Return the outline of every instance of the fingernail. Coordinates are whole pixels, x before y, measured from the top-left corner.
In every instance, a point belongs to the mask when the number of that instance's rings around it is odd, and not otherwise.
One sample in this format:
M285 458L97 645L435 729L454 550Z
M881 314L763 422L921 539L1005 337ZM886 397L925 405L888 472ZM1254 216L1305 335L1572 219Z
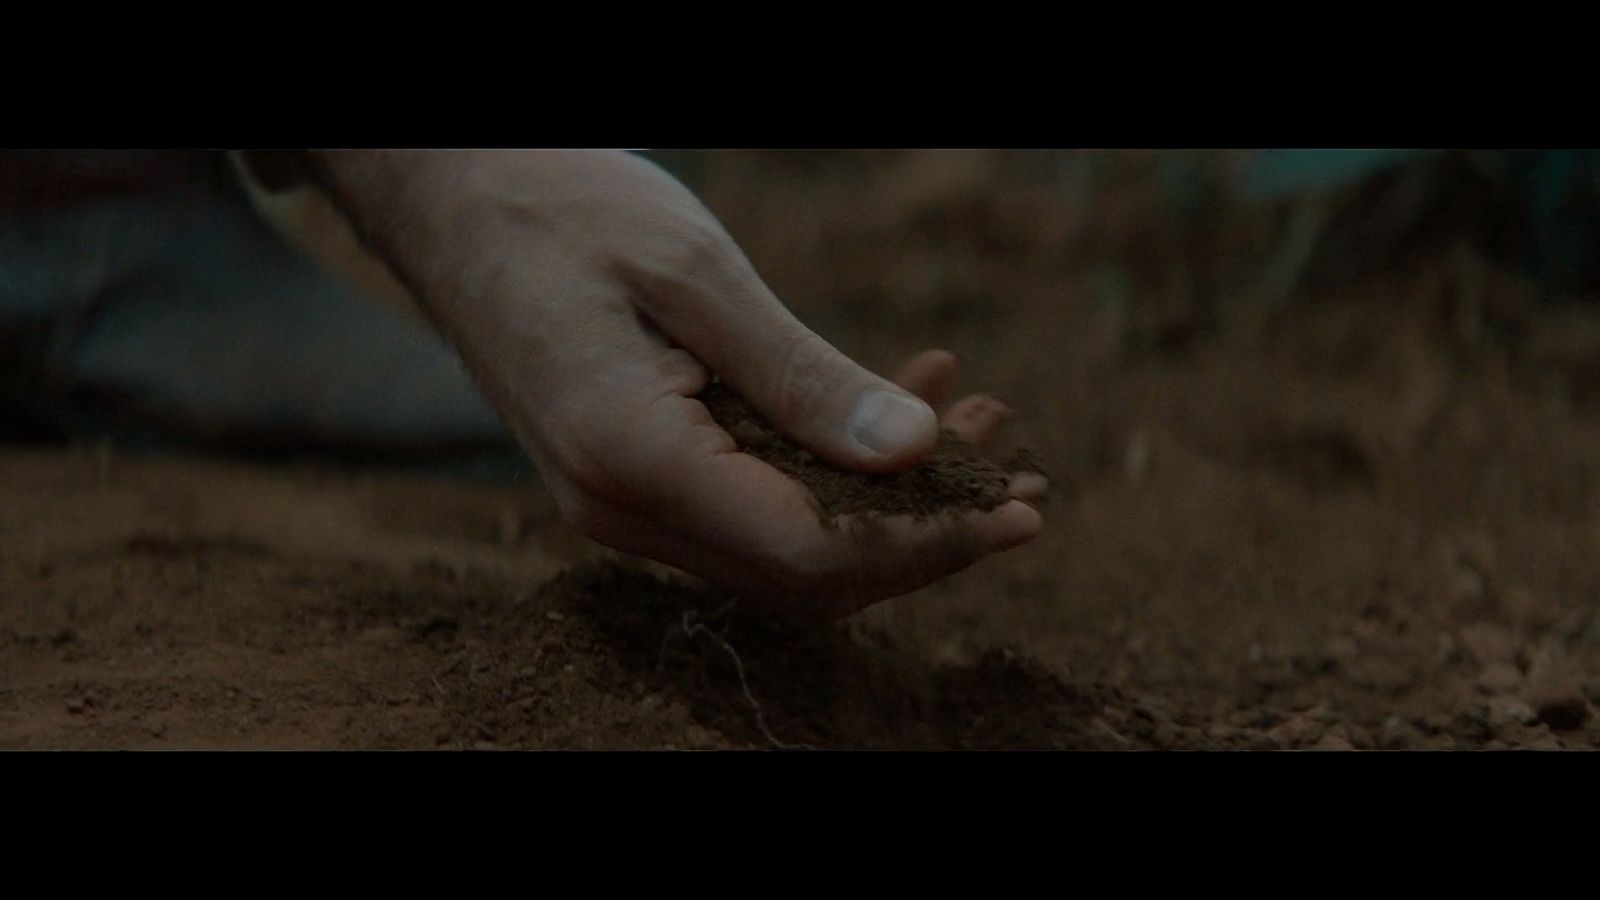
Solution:
M878 454L891 455L902 451L922 438L934 427L936 421L933 411L924 403L907 395L881 390L874 390L864 395L858 403L847 424L848 433L854 440Z
M1042 532L1043 521L1039 511L1019 500L1013 500L989 514L989 518L985 523L991 552L1001 552L1015 548L1032 540Z

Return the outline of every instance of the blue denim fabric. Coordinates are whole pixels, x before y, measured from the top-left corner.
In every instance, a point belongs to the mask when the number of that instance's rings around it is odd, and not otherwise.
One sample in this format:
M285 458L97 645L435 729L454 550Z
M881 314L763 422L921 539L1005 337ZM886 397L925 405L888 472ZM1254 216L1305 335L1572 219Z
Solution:
M370 303L283 241L241 198L211 185L197 185L161 195L45 209L8 210L0 214L0 331L26 326L40 367L37 384L115 393L166 418L259 432L282 430L334 441L384 442L510 440L451 348L423 323ZM48 399L65 419L75 415L64 395Z

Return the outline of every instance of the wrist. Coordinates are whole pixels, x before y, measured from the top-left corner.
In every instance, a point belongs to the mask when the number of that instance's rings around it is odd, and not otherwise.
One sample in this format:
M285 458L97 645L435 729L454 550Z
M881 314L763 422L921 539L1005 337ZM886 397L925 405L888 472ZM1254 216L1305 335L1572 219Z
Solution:
M464 257L475 243L463 233L470 220L462 192L455 188L468 168L468 154L443 151L377 150L307 150L305 170L352 226L366 248L381 259L425 306L436 309L438 301L451 299L458 291L453 286L474 261Z

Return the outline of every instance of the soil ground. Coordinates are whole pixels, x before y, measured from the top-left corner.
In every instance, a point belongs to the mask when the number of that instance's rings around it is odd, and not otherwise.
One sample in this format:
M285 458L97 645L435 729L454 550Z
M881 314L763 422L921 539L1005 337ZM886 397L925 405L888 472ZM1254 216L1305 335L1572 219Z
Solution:
M1284 230L1280 219L1219 214L1193 225L1164 206L1151 154L914 154L833 157L733 153L704 161L698 187L781 297L839 347L881 371L923 346L948 346L966 360L967 386L997 393L1021 412L1020 432L1056 482L1040 540L830 629L800 630L747 619L660 569L624 560L570 534L534 480L488 486L389 468L128 454L96 446L0 448L0 748L765 748L1592 748L1600 738L1600 316L1593 306L1553 303L1449 229L1283 295L1256 277Z

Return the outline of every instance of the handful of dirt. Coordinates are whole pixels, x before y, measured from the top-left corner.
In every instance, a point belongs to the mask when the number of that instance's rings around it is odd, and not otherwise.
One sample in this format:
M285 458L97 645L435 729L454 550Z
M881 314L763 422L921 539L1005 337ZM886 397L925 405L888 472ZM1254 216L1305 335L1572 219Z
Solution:
M1003 467L978 456L976 450L948 430L942 430L937 447L922 463L905 471L883 474L864 474L841 469L816 457L786 437L746 401L721 382L713 382L696 398L707 407L715 421L733 436L741 451L755 456L803 484L811 492L825 521L840 515L867 513L883 515L906 514L922 519L944 511L987 511L1007 502L1009 476Z

